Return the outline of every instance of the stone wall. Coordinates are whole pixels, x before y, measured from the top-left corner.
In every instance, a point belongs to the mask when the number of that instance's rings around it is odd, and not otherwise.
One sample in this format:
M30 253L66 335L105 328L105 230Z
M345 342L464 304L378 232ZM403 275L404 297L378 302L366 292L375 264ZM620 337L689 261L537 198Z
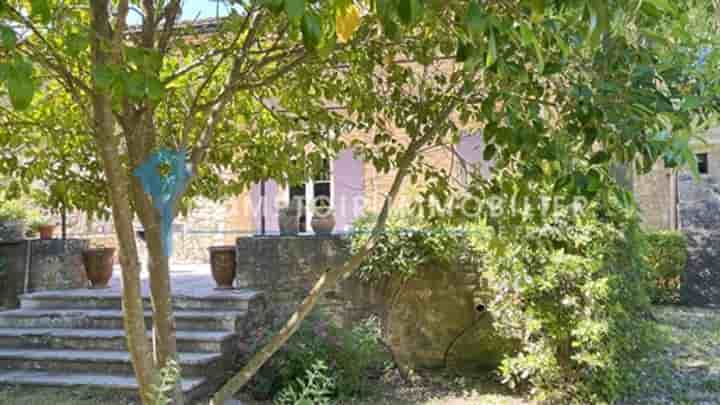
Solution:
M685 173L678 176L678 186L680 198L679 209L679 215L681 230L688 238L688 263L681 293L682 301L690 305L711 306L720 307L720 182L712 175L701 176L700 182L696 182L690 174Z
M4 242L0 242L0 258L4 263L5 282L0 294L3 307L16 307L18 303L18 296L25 291L28 252L30 256L29 272L27 276L27 292L81 288L87 287L87 279L82 259L82 251L89 246L88 241L75 239L65 240L53 239L55 240L28 240ZM30 244L30 252L27 251Z
M635 196L642 214L643 224L647 229L655 230L668 229L675 229L677 222L676 215L675 178L671 169L665 168L663 162L658 162L649 173L637 177L633 183L634 187Z
M490 369L496 366L505 352L511 349L513 345L497 337L492 327L490 316L485 306L489 300L483 279L475 266L458 264L455 268L448 269L438 266L429 266L418 270L417 274L408 280L392 277L371 284L351 277L333 288L320 299L318 306L338 324L347 327L371 315L377 316L383 322L385 339L400 366L415 368L437 368L451 365L458 368ZM237 286L262 290L267 294L273 327L277 327L286 321L322 274L323 270L342 263L348 258L348 241L340 235L325 236L275 237L240 237L237 242Z
M203 199L197 199L195 208L186 216L177 218L174 222L173 229L173 254L171 258L171 264L186 264L209 263L208 247L232 244L238 236L249 234L253 231L249 228L243 228L247 225L230 220L234 207L234 201L224 202L215 202ZM93 247L110 247L119 248L113 225L111 220L101 221L90 221L82 215L73 215L71 219L71 226L68 233L73 236L88 239ZM136 239L136 243L139 248L140 261L147 263L147 250L145 244L140 239ZM136 229L141 229L141 225L137 222Z

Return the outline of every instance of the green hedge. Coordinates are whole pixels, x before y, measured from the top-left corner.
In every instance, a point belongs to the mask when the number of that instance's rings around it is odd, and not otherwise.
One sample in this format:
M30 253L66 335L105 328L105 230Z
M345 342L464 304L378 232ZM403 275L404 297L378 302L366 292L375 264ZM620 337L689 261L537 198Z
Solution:
M682 233L675 231L660 231L646 234L645 259L650 272L651 285L650 294L653 304L679 304L683 275L687 262L687 240Z
M592 204L577 214L567 207L540 219L517 218L509 214L493 217L494 227L483 221L465 223L461 229L452 224L430 223L416 215L394 214L380 245L363 264L360 274L368 279L392 273L411 277L416 266L432 262L455 260L463 256L474 263L487 281L492 296L488 304L489 313L493 316L493 325L500 334L519 343L520 350L504 359L498 371L505 383L512 387L529 387L535 399L555 403L611 403L633 389L637 370L633 367L646 352L656 332L647 315L650 309L648 270L643 256L645 240L634 214L619 207Z

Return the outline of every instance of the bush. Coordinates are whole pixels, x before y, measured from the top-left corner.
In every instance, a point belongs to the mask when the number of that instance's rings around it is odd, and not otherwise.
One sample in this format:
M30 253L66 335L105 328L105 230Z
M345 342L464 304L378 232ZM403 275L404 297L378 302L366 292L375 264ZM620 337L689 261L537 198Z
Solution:
M580 213L559 209L554 214L538 220L519 220L515 217L497 219L499 225L487 232L476 232L476 244L489 253L484 256L485 274L496 298L487 306L494 316L494 325L503 335L521 342L521 350L515 355L504 360L500 368L505 383L514 386L530 384L533 395L542 400L583 403L612 402L632 387L633 364L648 346L653 332L652 325L645 317L649 310L649 299L647 293L647 270L640 254L642 239L635 215L618 208L603 209L591 204Z
M32 204L28 201L24 200L8 200L0 202L0 222L5 221L21 221L28 225L27 229L26 236L31 236L37 233L37 227L38 223L43 222L44 217L38 209L32 208Z
M675 231L660 231L646 234L645 258L650 272L651 282L650 294L652 302L656 304L679 304L682 277L687 263L687 240L682 233Z
M305 371L305 375L296 379L295 383L287 386L282 390L275 401L276 405L329 405L337 386L335 380L330 374L330 370L323 360L317 360Z
M380 340L380 327L378 319L370 318L349 329L337 327L320 312L314 312L301 325L297 332L280 351L273 356L254 378L250 392L258 399L275 398L276 402L281 404L322 403L327 399L358 397L368 394L371 387L368 376L383 366L387 357ZM312 402L306 402L310 397L314 398Z
M458 229L445 227L437 227L412 211L401 211L393 214L388 219L385 231L379 238L375 247L369 254L355 274L359 278L366 281L371 281L380 279L391 274L407 276L412 276L418 268L424 265L435 264L440 266L455 263L460 259L468 256L466 235ZM356 220L353 227L355 231L352 236L352 242L353 248L357 248L364 243L377 219L375 214L368 214Z
M0 203L0 221L16 221L14 220L25 221L28 217L28 211L20 200L8 200Z

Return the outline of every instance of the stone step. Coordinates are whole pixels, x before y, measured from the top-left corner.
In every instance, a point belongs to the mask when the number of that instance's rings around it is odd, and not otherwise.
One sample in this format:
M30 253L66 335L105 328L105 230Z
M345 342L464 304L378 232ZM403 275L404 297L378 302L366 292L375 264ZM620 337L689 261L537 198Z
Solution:
M77 329L123 329L123 315L120 309L70 310L46 309L18 309L9 311L0 312L0 328L54 328ZM182 310L174 312L177 330L182 331L235 331L239 329L241 321L245 318L246 313L241 311L195 311ZM150 329L152 322L152 315L150 311L145 311L145 323Z
M27 294L20 296L21 308L26 309L121 309L121 296L119 292L111 289L105 290L79 289L80 290L46 291ZM173 296L173 304L176 310L224 310L247 311L251 305L264 305L262 293L258 291L245 289L243 290L212 290L194 295L183 295ZM147 310L151 308L150 298L144 297L144 305Z
M7 348L69 350L126 350L126 339L124 330L72 329L38 328L24 328L14 329L0 328L0 348ZM178 350L182 352L232 353L234 348L237 344L236 333L224 331L217 332L201 331L178 331L176 335Z
M121 376L112 376L104 374L73 374L31 370L0 370L0 384L36 386L62 388L88 387L106 390L118 391L130 397L136 397L138 385L133 375ZM207 383L206 378L186 378L181 381L181 388L188 398L198 398L200 392Z
M106 375L133 375L133 370L128 351L68 350L13 349L0 348L0 369L11 370L41 370L49 372L63 372L69 375L73 373L92 373ZM184 377L201 377L213 380L222 374L228 360L224 361L221 353L179 353L179 361Z

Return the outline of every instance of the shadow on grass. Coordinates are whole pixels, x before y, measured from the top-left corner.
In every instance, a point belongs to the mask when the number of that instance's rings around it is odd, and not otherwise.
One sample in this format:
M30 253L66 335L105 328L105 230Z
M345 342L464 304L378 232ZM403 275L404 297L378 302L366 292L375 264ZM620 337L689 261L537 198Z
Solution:
M620 403L624 405L650 404L720 404L720 310L707 309L678 306L663 306L654 308L653 313L657 321L659 334L654 348L641 362L635 372L634 393Z

